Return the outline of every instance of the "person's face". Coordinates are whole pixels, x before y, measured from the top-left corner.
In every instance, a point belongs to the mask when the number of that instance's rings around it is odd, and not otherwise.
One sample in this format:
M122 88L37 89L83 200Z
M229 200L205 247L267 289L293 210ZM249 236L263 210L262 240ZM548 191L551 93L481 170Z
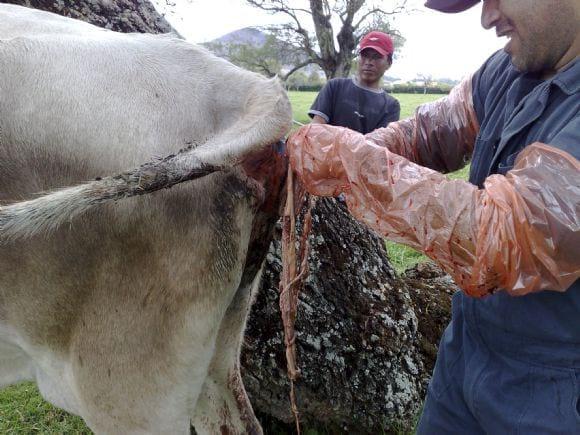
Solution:
M391 64L389 61L387 56L383 56L378 52L371 48L366 48L359 53L358 75L361 83L367 86L373 86L377 85L384 73L389 68Z
M495 27L498 36L507 36L509 40L504 49L511 57L513 65L521 72L547 72L556 71L578 55L580 39L580 0L483 0L481 23L484 28L488 29Z

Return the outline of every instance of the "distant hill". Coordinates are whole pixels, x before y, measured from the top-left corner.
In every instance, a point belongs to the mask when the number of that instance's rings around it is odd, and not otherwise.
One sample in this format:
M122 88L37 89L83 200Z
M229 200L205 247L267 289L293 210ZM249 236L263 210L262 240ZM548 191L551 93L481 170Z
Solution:
M256 48L262 47L267 42L268 35L256 28L252 27L248 27L239 29L202 44L204 46L218 56L231 60L228 55L231 46L246 45Z
M210 41L202 44L216 55L231 60L228 55L230 46L247 45L256 48L262 47L268 41L269 35L254 27L247 27L226 34ZM277 60L283 65L281 70L290 70L294 64L303 60L305 55L300 55L296 56L293 49L284 41L276 40L276 44ZM314 72L322 76L322 71L315 65L308 65L301 70L307 74Z
M245 44L256 47L260 47L265 44L268 36L263 32L256 28L252 27L247 27L229 33L206 43L208 45L221 44L219 45L241 44Z

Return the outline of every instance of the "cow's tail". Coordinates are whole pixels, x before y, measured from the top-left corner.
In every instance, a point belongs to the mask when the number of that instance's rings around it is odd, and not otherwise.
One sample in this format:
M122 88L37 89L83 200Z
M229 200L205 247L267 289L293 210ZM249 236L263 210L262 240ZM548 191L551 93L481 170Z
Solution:
M289 130L291 123L291 109L286 95L278 82L270 81L270 85L252 92L244 115L227 129L205 143L195 148L182 150L178 154L150 163L145 164L136 169L76 186L47 193L31 200L0 206L0 241L29 237L39 233L50 232L96 205L106 202L149 193L186 181L202 177L216 171L232 167L237 164L248 154L278 141Z
M7 240L30 237L38 233L46 233L54 230L62 224L70 221L94 206L106 202L149 193L165 188L169 188L176 184L204 176L223 168L202 163L192 155L193 149L159 161L143 165L137 169L72 187L66 188L43 194L35 199L0 206L0 240Z

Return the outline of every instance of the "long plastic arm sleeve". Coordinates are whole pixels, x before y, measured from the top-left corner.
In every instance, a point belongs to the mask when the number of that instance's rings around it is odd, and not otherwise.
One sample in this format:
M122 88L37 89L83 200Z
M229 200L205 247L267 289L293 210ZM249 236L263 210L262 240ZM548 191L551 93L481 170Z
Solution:
M479 124L473 104L472 91L472 79L469 77L453 88L449 95L434 102L424 104L418 107L413 117L389 124L386 128L377 129L367 134L367 139L413 162L444 173L454 171L464 166L472 154L474 144L479 128Z
M479 297L503 288L514 296L542 290L566 290L580 275L580 188L577 184L580 164L571 154L545 144L535 143L527 147L519 156L514 167L506 176L492 175L486 180L484 190L462 180L448 180L444 175L418 165L367 140L361 134L347 129L325 125L309 125L297 131L287 140L290 163L298 178L310 193L321 196L336 196L343 192L350 211L356 218L387 238L422 251L441 265L467 294Z

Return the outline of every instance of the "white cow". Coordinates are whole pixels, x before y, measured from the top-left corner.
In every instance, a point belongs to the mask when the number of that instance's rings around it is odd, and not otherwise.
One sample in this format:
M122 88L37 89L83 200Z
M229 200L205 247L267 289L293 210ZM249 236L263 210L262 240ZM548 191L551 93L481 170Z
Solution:
M168 36L116 33L52 14L4 4L0 6L0 214L0 387L25 379L35 379L43 396L54 405L81 416L96 433L189 433L190 422L199 433L261 432L239 377L239 354L242 332L267 246L284 164L268 167L274 159L268 148L288 131L291 119L290 105L280 83L240 69L198 47ZM37 193L82 183L129 169L156 157L172 154L193 143L193 149L171 162L178 177L199 163L226 166L225 170L156 193L90 207L109 196L119 186L98 182L38 198ZM235 164L250 152L244 167Z

